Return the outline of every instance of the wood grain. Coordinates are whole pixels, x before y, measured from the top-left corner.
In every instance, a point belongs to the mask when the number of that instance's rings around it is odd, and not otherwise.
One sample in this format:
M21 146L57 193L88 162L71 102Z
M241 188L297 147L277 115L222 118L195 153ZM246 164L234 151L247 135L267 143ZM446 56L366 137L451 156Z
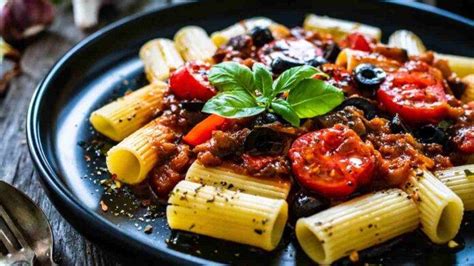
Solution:
M66 222L52 205L39 182L39 178L30 158L26 143L25 124L28 105L35 88L39 82L52 66L68 49L88 35L75 27L73 23L72 8L70 4L64 4L58 8L54 24L44 33L29 44L23 53L21 64L23 72L20 76L13 79L7 94L2 100L0 97L0 179L12 184L30 196L41 208L47 216L52 228L54 237L54 260L61 265L143 265L148 263L135 258L125 257L105 247L100 247L90 242L80 235ZM115 8L102 12L100 27L125 16L146 9L162 6L172 2L162 0L150 2L146 1L119 1Z

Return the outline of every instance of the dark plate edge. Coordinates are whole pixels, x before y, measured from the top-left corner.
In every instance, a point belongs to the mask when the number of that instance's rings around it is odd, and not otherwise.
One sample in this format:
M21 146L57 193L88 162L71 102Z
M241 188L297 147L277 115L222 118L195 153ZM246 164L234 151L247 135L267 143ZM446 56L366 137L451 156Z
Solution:
M176 263L197 264L209 264L215 262L204 259L169 249L163 249L149 245L145 245L141 242L133 238L130 239L128 234L118 229L115 225L96 213L91 211L80 203L72 193L59 181L60 177L55 174L44 152L39 135L39 129L37 119L39 110L38 109L49 82L70 58L78 51L85 47L93 40L123 25L134 21L151 14L168 10L178 6L185 6L195 4L194 0L193 2L173 4L141 12L119 20L108 25L87 37L75 45L62 56L51 68L48 73L38 84L33 95L28 109L26 125L26 133L28 148L35 167L38 170L41 182L46 191L48 196L62 216L69 218L66 220L73 225L80 232L94 240L106 240L107 243L121 243L125 246L130 247L134 250L141 250L152 256L168 260ZM384 2L416 9L441 16L472 27L474 26L474 21L456 14L435 7L420 3L409 2L405 2L397 0L389 0ZM81 230L84 224L81 225L81 221L73 221L72 217L80 217L87 222L87 230ZM161 253L157 253L154 249L159 249ZM106 237L101 236L102 232Z

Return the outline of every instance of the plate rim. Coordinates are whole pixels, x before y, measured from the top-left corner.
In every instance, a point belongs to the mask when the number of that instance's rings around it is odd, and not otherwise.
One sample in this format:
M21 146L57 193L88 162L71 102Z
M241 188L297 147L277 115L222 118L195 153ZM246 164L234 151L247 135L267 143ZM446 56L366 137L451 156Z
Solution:
M180 7L198 4L198 0L180 3L174 3L144 11L125 17L109 24L85 38L73 46L59 58L37 85L30 101L27 114L26 125L26 137L30 156L37 171L42 185L52 203L58 211L66 220L70 224L77 229L77 225L70 221L70 217L66 217L66 210L59 206L66 206L74 212L74 216L90 225L100 233L104 234L107 241L121 243L136 250L144 251L149 255L173 262L178 263L203 264L213 264L217 262L198 257L174 250L144 243L136 239L99 214L89 209L62 183L60 175L56 174L45 153L45 148L48 144L41 142L39 126L39 108L50 83L56 75L76 53L98 38L110 33L124 25L138 20L145 16L157 13L164 12ZM426 4L414 2L406 2L399 0L388 0L383 2L406 7L433 14L463 24L474 27L474 20ZM81 235L89 239L89 233L78 230Z

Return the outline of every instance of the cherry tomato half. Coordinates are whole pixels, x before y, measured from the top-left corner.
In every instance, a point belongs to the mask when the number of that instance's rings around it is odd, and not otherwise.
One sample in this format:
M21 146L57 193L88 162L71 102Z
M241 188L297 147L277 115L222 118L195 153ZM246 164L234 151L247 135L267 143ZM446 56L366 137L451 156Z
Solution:
M206 101L212 97L216 94L216 90L211 86L208 80L208 72L210 68L210 65L202 62L195 61L193 62L189 62L172 73L169 81L171 90L174 94L180 98L189 100L196 99L203 101Z
M354 131L343 125L337 123L334 127L320 130L306 134L296 139L289 150L289 154L292 164L292 169L298 181L305 187L327 197L343 197L348 195L355 191L358 186L369 183L374 173L376 159L374 149L371 145L364 143Z
M441 80L438 79L432 68L423 62L412 62L407 63L406 65L395 72L388 75L384 83L381 84L380 88L377 92L377 98L388 111L393 114L397 113L406 121L412 123L434 123L438 122L448 115L449 107Z
M453 141L461 152L468 154L470 154L474 153L474 126L467 126L457 130L456 133L453 138Z

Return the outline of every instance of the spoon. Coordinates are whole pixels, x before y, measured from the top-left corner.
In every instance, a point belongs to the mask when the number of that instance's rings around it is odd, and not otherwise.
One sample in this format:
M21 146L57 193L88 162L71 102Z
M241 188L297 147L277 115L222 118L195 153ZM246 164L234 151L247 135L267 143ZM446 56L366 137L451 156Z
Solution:
M37 262L40 265L56 265L52 259L53 243L53 238L51 228L45 215L39 207L25 194L14 187L3 181L0 181L0 265L32 265Z

